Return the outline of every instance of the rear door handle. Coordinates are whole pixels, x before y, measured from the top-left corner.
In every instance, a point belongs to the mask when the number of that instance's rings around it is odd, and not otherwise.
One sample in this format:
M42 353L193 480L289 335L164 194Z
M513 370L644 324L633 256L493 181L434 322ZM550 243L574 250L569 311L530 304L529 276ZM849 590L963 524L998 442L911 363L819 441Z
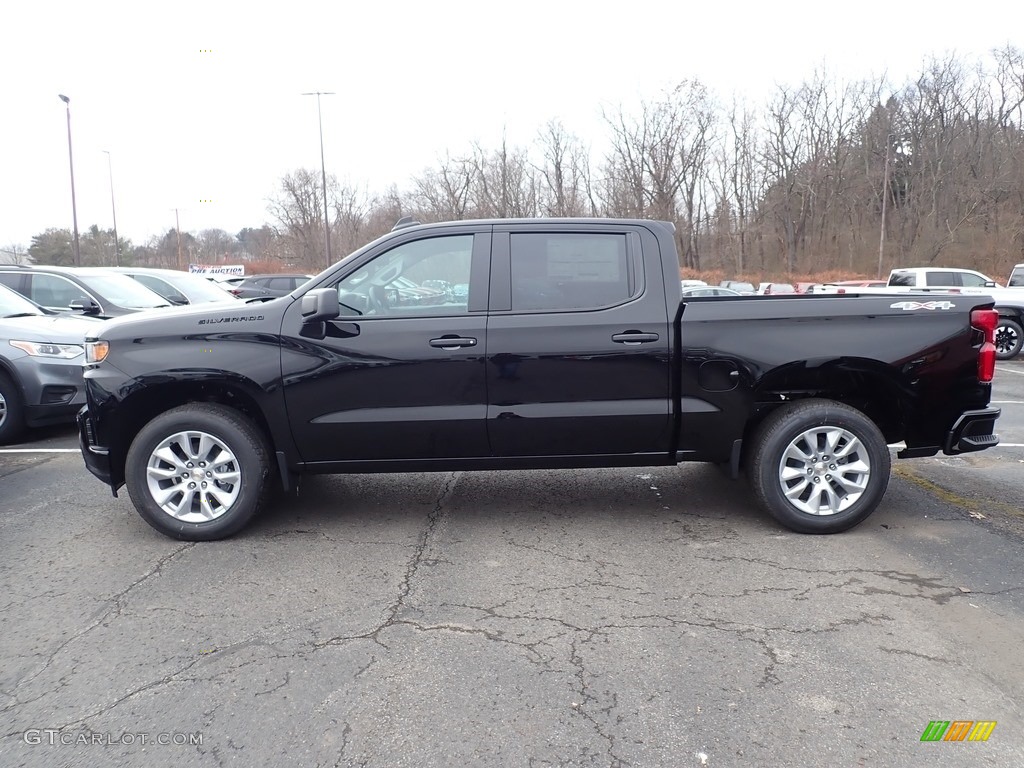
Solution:
M625 333L616 334L611 337L613 342L629 345L634 345L658 341L659 335L655 333L627 332Z
M429 344L433 347L451 351L466 347L471 347L477 345L477 339L470 337L461 337L447 336L445 337L430 339Z

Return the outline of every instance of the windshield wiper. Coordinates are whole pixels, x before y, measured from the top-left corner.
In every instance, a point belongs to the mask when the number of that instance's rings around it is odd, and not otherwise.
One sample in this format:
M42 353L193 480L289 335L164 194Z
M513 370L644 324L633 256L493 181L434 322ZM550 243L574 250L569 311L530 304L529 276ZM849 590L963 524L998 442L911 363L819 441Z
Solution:
M45 316L41 313L31 312L24 312L20 313L10 314L4 316L4 319L16 318L25 317L30 317Z

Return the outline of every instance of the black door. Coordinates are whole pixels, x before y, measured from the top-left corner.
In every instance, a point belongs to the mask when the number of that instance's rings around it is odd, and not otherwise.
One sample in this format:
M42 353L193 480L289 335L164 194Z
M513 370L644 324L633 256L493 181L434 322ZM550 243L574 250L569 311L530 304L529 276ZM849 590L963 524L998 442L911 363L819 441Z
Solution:
M670 388L669 365L670 335L661 265L656 240L645 229L611 225L580 225L576 232L555 231L545 224L495 226L492 264L491 309L488 322L487 375L489 393L488 435L496 456L585 456L668 451L670 436L669 397Z
M288 415L304 462L336 462L441 459L487 455L485 378L487 262L490 243L489 226L441 228L392 241L356 260L325 286L338 290L342 316L316 329L302 326L299 301L287 310L282 333L284 340L282 357ZM451 290L436 288L429 285L449 285Z

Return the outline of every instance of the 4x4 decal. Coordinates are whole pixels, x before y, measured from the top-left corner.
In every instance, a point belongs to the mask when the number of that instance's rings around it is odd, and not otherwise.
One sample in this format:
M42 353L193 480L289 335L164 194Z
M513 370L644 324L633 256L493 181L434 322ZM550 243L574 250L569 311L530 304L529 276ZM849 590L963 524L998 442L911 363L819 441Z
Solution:
M930 301L924 302L906 301L891 304L890 309L901 309L905 311L914 311L923 309L928 310L948 310L956 307L955 303L948 301Z

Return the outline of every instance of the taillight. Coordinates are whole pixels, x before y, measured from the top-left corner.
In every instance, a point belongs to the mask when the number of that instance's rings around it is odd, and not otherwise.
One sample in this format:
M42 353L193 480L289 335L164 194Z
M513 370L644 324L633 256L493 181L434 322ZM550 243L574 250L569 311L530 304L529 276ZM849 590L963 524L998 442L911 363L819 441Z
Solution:
M838 294L844 294L846 293L846 289L844 288L838 288L836 292Z
M993 380L996 358L996 349L994 344L995 332L999 318L998 312L993 309L978 309L971 312L970 321L972 327L984 333L984 341L979 351L977 380L981 383L989 383Z

